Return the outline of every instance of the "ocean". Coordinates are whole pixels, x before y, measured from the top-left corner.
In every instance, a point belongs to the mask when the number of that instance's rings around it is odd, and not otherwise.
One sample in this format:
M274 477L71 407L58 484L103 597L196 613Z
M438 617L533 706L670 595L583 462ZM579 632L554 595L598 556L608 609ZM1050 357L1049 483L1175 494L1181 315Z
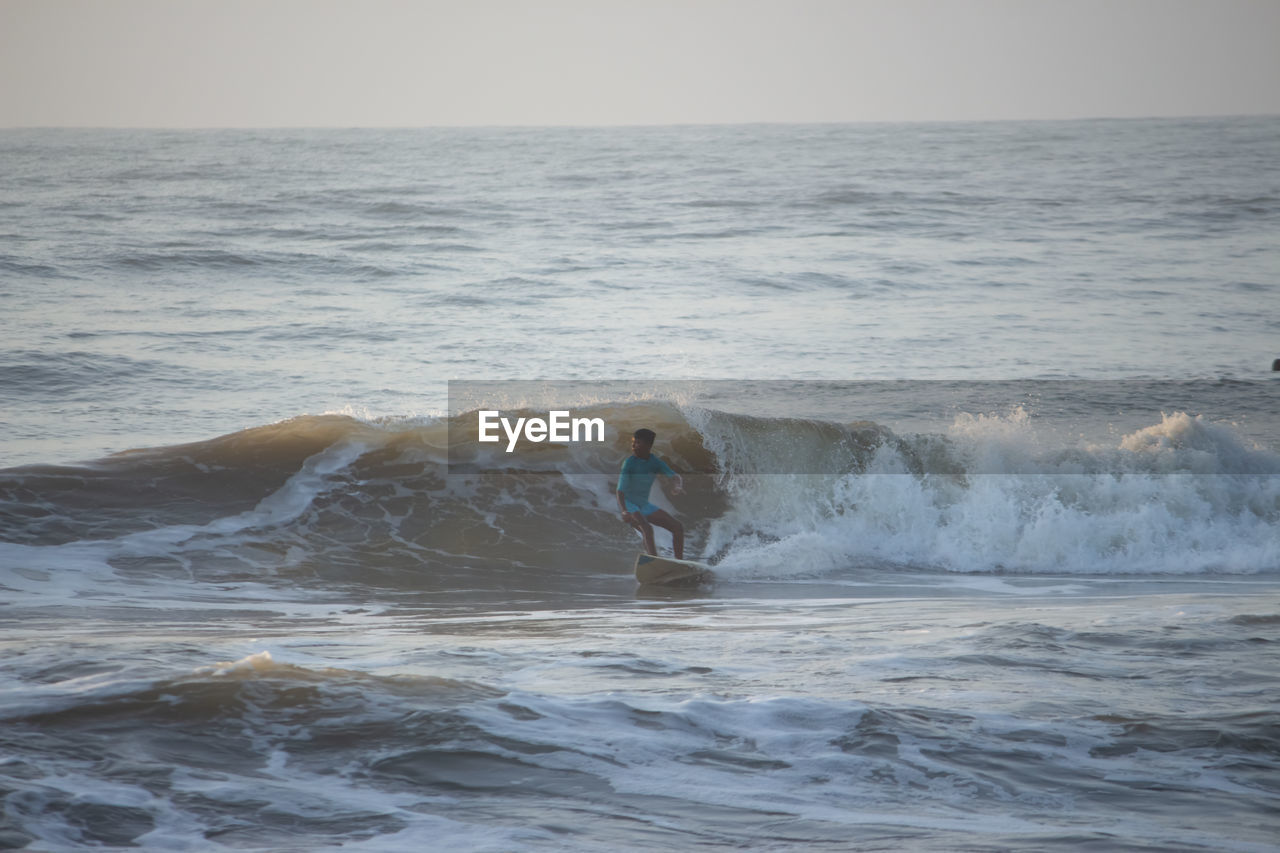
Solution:
M0 848L202 850L1280 850L1280 375L1270 365L1280 354L1280 117L1037 122L370 130L0 130ZM686 556L712 565L712 581L688 588L637 586L631 567L641 540L618 516L615 477L640 426L685 482L680 494L660 478L652 500L685 524ZM479 444L478 411L530 418L559 409L602 422L602 440Z

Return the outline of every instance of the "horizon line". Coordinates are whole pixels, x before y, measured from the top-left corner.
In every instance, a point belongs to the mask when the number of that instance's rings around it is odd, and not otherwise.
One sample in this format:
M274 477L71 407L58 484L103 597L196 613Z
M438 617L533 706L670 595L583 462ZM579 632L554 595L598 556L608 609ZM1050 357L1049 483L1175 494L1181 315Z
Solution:
M415 130L602 129L650 129L694 127L815 126L879 125L929 125L1097 122L1120 121L1239 119L1280 118L1280 112L1260 112L1256 113L1211 113L1120 115L1096 115L1069 117L982 118L953 119L843 119L802 121L780 120L640 122L602 123L477 123L405 124L290 124L268 125L230 124L223 125L97 124L0 124L0 131L19 130L190 131L239 130Z

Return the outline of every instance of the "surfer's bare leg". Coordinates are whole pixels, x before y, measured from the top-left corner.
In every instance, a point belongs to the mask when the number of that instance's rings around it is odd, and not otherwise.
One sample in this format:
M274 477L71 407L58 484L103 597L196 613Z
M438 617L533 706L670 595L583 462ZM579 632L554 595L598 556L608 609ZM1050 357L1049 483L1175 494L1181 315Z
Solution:
M636 529L640 532L643 538L645 551L652 556L657 556L654 534L652 525L638 512L630 512L626 514L627 521Z
M675 559L683 559L684 532L682 523L664 510L658 509L649 515L645 520L651 524L659 526L669 531L672 536L672 545ZM656 556L656 549L649 552ZM650 539L652 536L652 527L650 526Z

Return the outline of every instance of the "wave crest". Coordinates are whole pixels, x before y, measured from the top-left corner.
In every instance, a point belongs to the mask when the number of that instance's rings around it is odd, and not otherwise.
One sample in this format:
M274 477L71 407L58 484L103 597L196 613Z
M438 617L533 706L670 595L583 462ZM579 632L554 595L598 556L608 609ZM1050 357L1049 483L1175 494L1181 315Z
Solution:
M654 490L655 502L686 520L690 553L718 564L721 576L743 580L847 576L869 566L1000 572L1119 574L1147 573L1264 572L1280 569L1280 456L1243 441L1231 428L1177 411L1108 445L1072 445L1042 432L1025 408L1001 416L960 414L945 433L898 434L875 422L756 417L657 400L594 403L580 411L610 425L604 444L539 446L536 453L472 452L463 467L450 466L451 448L476 446L474 413L445 418L363 420L343 415L301 417L194 444L126 452L80 468L29 467L0 472L0 539L25 546L102 545L102 560L116 571L135 574L182 573L207 581L279 579L292 583L407 589L467 589L619 571L637 542L617 517L614 493L618 463L629 453L629 432L642 425L659 431L658 452L686 477L686 494L672 500Z

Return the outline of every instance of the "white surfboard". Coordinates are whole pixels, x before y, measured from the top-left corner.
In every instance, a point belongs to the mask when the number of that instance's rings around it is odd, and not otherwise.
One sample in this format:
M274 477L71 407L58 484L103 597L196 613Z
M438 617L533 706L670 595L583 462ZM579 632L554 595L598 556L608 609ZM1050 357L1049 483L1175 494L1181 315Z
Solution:
M656 557L642 552L637 555L635 562L635 577L640 584L677 585L693 585L710 580L713 576L712 570L706 565L693 561Z

